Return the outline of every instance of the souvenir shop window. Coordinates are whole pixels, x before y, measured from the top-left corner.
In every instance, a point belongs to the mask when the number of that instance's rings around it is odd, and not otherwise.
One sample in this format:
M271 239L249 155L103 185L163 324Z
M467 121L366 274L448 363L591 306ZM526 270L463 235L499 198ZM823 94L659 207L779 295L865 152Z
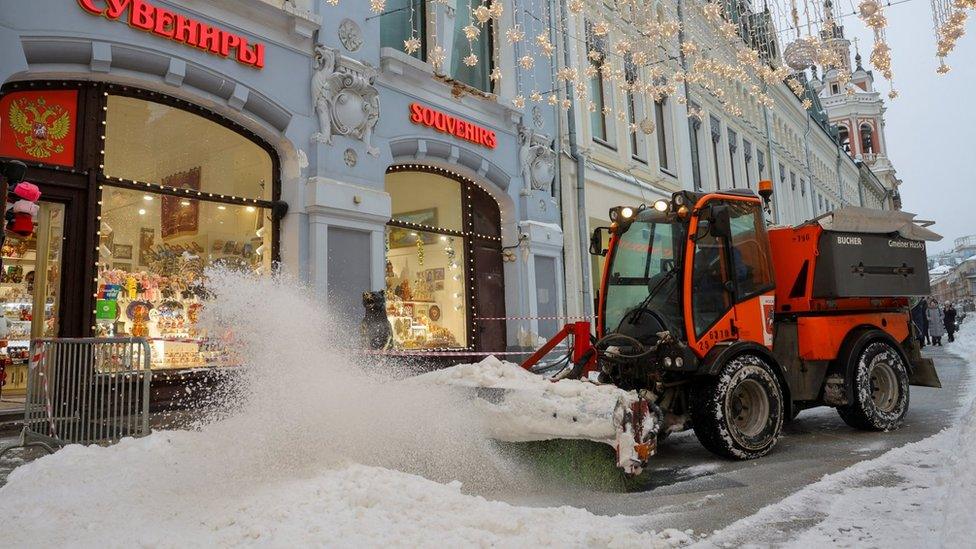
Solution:
M387 315L392 327L396 347L406 349L455 348L467 346L467 328L468 324L464 274L464 244L463 237L390 225L386 229L387 250L386 273Z
M409 224L423 225L423 228L434 227L447 231L463 232L462 199L462 185L453 179L432 173L416 171L403 171L387 174L385 181L386 190L390 194L393 207L393 220Z
M272 200L273 164L270 154L255 142L223 125L193 113L168 105L125 96L109 95L107 99L103 172L107 177L197 191L202 199L211 196L245 197L251 199Z
M104 185L101 204L96 334L100 336L151 337L153 368L190 368L229 364L233 359L205 341L206 335L197 324L200 309L208 297L200 282L205 269L216 265L256 272L270 272L272 261L272 221L270 209L201 200ZM184 177L199 178L199 168Z

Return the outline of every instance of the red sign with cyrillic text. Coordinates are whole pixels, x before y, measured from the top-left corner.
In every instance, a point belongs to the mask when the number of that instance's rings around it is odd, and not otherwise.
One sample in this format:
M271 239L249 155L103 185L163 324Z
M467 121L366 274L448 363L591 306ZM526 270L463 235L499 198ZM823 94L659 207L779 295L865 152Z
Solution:
M113 20L125 19L131 27L198 48L224 58L234 57L240 63L259 69L264 67L265 45L260 43L251 44L246 37L201 22L161 7L155 6L143 0L77 0L79 5L90 14Z
M410 106L410 121L415 124L426 126L441 132L472 142L490 149L496 148L497 144L496 132L475 124L413 102Z

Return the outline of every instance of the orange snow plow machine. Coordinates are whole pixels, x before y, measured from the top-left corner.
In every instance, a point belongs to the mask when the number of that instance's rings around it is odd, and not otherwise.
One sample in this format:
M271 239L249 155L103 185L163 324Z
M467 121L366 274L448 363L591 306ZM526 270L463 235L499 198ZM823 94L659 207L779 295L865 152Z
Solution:
M613 414L620 436L615 440L619 466L631 473L640 472L663 438L672 432L693 429L700 443L713 453L732 459L756 459L772 450L784 424L806 407L834 406L845 423L856 429L887 431L899 427L909 408L909 385L941 386L932 361L921 357L909 309L917 297L930 294L925 242L942 238L906 212L843 208L796 227L767 227L771 186L764 181L759 196L745 189L707 193L679 192L648 207L615 207L610 212L611 226L597 228L592 235L590 254L605 256L594 337L587 322L570 324L522 365L530 370L562 341L570 340L571 360L553 379L577 378L634 391L638 398Z

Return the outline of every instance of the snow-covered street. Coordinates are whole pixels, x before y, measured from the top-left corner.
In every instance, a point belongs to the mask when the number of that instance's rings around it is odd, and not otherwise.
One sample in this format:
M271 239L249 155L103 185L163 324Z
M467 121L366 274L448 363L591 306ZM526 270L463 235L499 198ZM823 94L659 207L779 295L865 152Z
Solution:
M971 547L976 533L973 509L976 504L976 385L971 373L967 373L967 381L961 396L957 415L947 410L952 417L952 426L926 439L894 449L875 459L862 462L810 485L787 498L733 524L708 539L706 544L728 547L752 543L806 547ZM948 349L960 356L969 368L976 363L976 326L969 322Z
M546 483L504 454L490 440L494 428L461 392L435 383L407 383L351 365L347 356L316 336L330 323L314 307L272 281L238 281L231 278L223 282L235 286L233 297L220 301L210 322L231 324L252 368L240 386L230 390L240 409L188 431L163 431L108 447L72 446L14 469L0 493L0 513L19 526L0 538L3 547L388 546L503 546L662 547L699 544L716 546L765 545L888 547L963 546L972 536L970 516L976 484L971 455L976 451L976 421L971 407L976 391L970 369L976 361L976 323L966 323L957 343L925 351L937 361L943 389L912 388L912 407L902 429L888 433L858 432L844 425L831 408L806 410L791 424L771 454L753 461L723 461L704 450L690 432L672 435L652 460L647 481L625 493ZM277 311L297 312L304 322L256 323L249 314L254 303L274 291ZM496 361L486 374L495 386L523 385ZM569 384L558 396L590 402L598 394ZM541 413L563 415L565 401L553 399ZM280 383L256 383L273 367ZM478 376L459 370L439 378ZM533 422L514 427L531 433ZM264 346L267 334L280 343ZM581 421L580 431L598 427Z

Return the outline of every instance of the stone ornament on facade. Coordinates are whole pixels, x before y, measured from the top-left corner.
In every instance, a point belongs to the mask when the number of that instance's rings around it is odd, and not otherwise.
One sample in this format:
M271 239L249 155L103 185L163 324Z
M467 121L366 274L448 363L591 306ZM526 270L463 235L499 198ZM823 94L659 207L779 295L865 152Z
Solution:
M349 148L344 151L344 162L347 166L351 168L356 166L358 161L358 156L354 149Z
M378 71L370 65L340 55L338 50L317 44L313 61L315 72L312 79L312 94L315 110L319 120L320 131L313 136L313 141L331 145L335 134L359 140L366 144L368 155L379 156L379 149L372 145L372 132L379 118L379 96L374 84Z
M364 42L360 27L350 19L346 18L340 24L338 30L338 35L341 43L347 51L354 52L360 49Z
M534 190L550 194L555 175L555 153L553 149L553 140L547 136L537 133L533 130L520 125L519 130L519 159L523 182L523 193L527 194Z
M543 128L544 123L543 118L542 111L538 105L532 107L532 117L534 126L539 129Z

